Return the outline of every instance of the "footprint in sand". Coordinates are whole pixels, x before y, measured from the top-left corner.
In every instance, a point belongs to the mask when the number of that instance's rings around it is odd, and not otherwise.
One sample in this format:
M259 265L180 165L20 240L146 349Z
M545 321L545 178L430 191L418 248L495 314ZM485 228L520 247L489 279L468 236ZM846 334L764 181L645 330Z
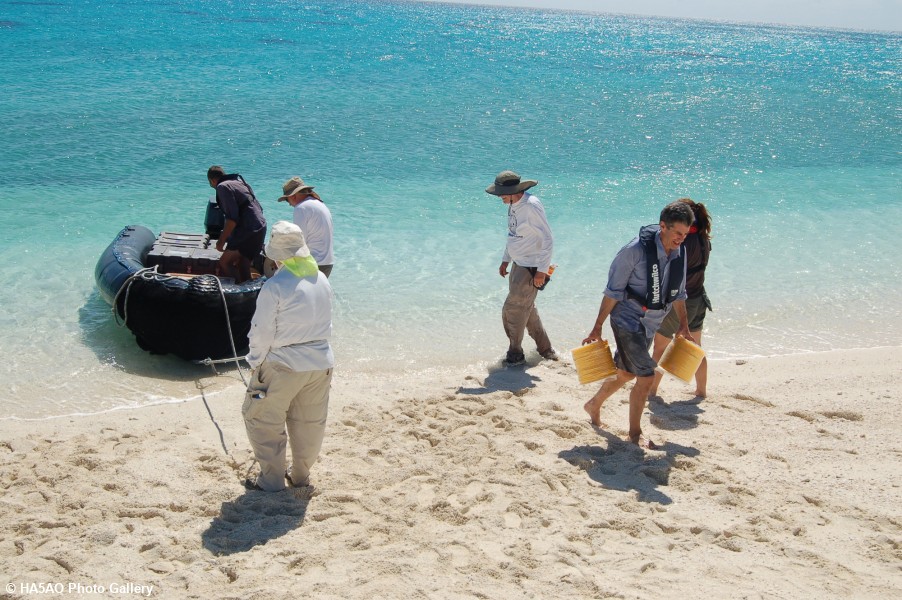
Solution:
M545 447L541 444L529 440L521 441L521 443L529 450L541 454L545 452Z
M738 393L730 396L735 399L741 400L754 403L763 406L771 408L775 406L774 404L769 401L745 394Z
M425 507L431 506L434 502L435 498L435 490L433 485L422 485L416 493L416 500L418 505Z
M468 566L473 562L473 553L465 547L458 543L453 543L443 548L441 553L446 553L450 555L448 559L452 567L461 568ZM442 558L445 559L444 555Z
M841 419L849 421L863 421L863 416L859 413L848 411L821 411L820 414L828 418L833 419Z
M791 411L785 414L789 416L797 417L806 421L812 423L817 420L817 416L813 413L808 411Z
M510 512L506 512L503 517L504 521L504 528L515 529L520 528L522 524L522 520L520 516L515 513Z

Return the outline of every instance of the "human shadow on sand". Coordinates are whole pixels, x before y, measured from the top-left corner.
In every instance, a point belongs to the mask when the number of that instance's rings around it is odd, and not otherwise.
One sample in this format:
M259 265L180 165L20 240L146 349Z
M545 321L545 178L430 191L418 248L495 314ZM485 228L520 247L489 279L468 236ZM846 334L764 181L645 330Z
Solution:
M222 503L219 515L212 520L208 529L202 533L203 547L214 554L221 556L244 552L294 531L303 524L313 488L289 488L283 491L270 493L250 490L236 500Z
M500 391L516 392L530 388L536 387L536 383L542 379L527 373L527 368L536 365L527 363L522 365L508 367L501 364L488 368L488 374L479 387L466 387L460 386L455 393L467 395L482 395Z
M599 433L607 439L607 446L593 445L583 445L559 452L558 456L572 465L585 471L591 479L600 483L607 489L623 491L635 491L640 501L662 504L672 504L672 499L659 488L668 486L670 472L674 465L678 456L698 456L699 450L668 442L663 444L659 450L647 451L608 432L598 429Z
M650 422L659 429L671 431L691 429L697 427L700 415L705 412L700 404L704 398L698 397L689 400L666 403L661 397L656 396L649 399L648 408L651 414Z

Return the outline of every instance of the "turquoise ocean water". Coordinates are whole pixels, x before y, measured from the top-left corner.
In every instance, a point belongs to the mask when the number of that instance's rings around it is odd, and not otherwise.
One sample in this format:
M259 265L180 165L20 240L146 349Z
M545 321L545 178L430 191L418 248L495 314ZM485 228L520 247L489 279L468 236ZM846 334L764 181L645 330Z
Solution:
M125 224L143 224L156 231L201 231L209 190L204 173L212 163L240 173L255 187L270 223L291 215L277 200L283 180L298 174L318 189L334 214L337 258L332 280L337 299L334 343L339 375L492 367L507 349L499 318L507 283L496 274L505 239L506 209L482 190L505 167L535 179L556 238L554 282L540 295L539 308L553 341L560 351L576 347L594 321L611 258L666 203L685 195L706 203L714 217L714 247L707 285L716 311L709 316L703 343L713 359L895 345L902 336L902 290L896 233L902 210L902 35L657 19L555 11L393 2L261 0L255 1L0 1L0 163L5 171L0 191L0 338L2 345L0 415L27 418L93 412L189 397L209 369L142 352L128 331L118 327L94 288L93 269L98 256Z

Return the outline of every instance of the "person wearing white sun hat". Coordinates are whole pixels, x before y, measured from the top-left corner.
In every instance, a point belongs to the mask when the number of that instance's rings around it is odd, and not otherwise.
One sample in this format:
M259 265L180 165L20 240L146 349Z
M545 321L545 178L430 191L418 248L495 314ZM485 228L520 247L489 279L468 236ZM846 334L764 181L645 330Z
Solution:
M244 484L250 489L272 492L285 489L287 483L295 487L308 486L310 471L320 452L325 431L334 358L330 343L332 328L333 292L326 276L320 272L300 228L289 221L279 221L273 225L271 238L265 249L266 256L276 262L278 269L264 284L259 293L249 336L250 349L246 359L253 370L242 411L249 440L261 470L255 481L248 480ZM292 458L291 469L287 470L286 448L290 444Z

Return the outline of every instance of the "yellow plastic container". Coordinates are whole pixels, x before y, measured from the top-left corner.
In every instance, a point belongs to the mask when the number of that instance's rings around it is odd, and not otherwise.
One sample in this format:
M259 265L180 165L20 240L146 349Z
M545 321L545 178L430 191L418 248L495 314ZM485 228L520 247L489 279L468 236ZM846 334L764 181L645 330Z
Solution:
M700 346L680 336L676 336L667 347L658 364L658 368L690 384L705 355Z
M579 379L579 383L584 384L595 382L615 375L617 371L609 345L605 340L600 340L571 350L572 355Z

